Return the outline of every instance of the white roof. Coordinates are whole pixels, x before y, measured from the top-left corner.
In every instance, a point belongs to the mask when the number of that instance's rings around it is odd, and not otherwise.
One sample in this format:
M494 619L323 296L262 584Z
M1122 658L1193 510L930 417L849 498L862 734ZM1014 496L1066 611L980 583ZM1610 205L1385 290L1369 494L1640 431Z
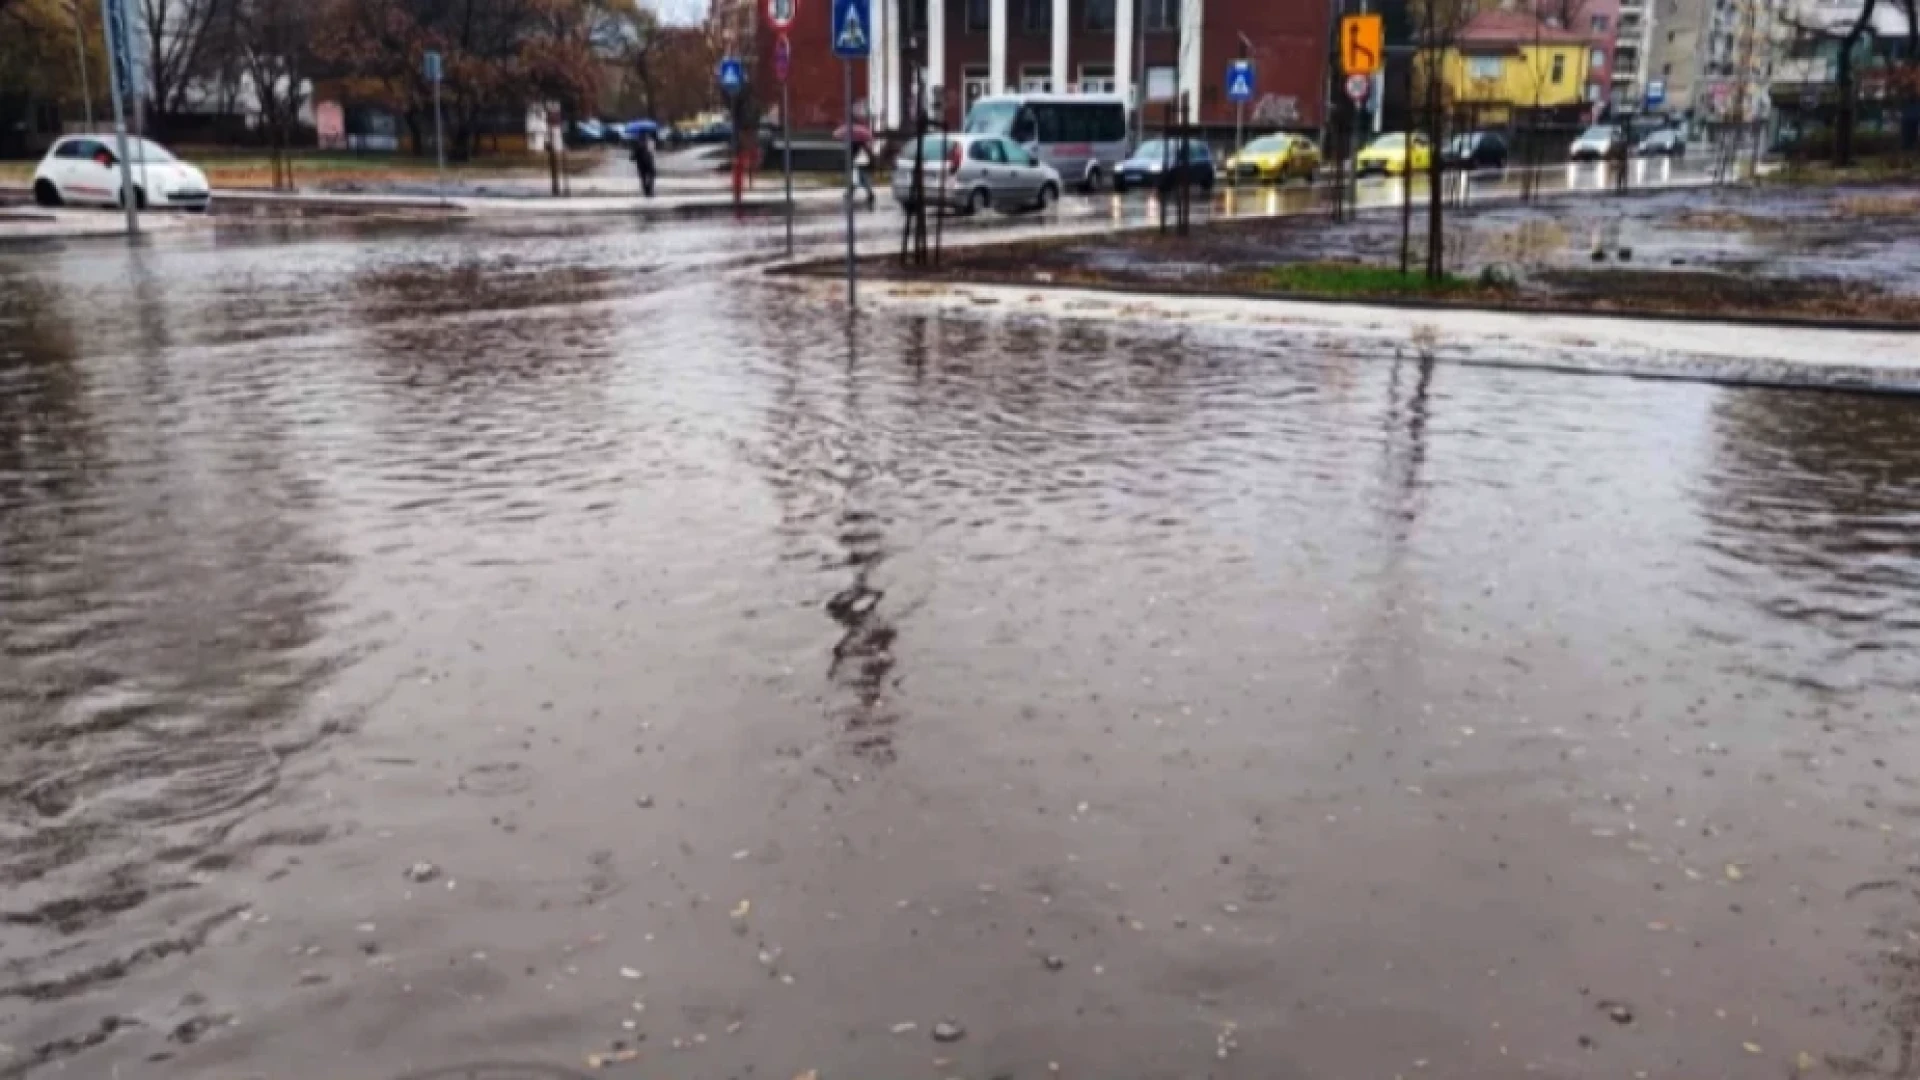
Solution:
M1007 102L1018 103L1059 103L1124 105L1125 99L1116 94L1042 93L1006 93L998 95L986 95L976 100L975 104Z

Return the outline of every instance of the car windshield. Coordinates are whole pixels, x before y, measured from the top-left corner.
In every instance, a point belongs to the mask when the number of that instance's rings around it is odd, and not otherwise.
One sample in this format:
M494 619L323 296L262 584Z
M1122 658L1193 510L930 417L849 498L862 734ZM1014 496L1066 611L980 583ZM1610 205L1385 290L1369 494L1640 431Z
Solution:
M1284 151L1288 146L1288 139L1283 136L1268 136L1250 142L1245 148L1245 152L1256 154L1274 153Z
M912 162L916 160L939 161L944 160L949 152L950 141L944 137L932 136L917 141L904 147L899 154L900 160Z
M177 159L163 147L150 141L142 139L130 139L127 144L130 160L137 163L158 164L174 163Z
M1589 128L1581 137L1583 141L1605 141L1610 140L1615 136L1616 128L1606 125L1597 125Z
M1472 150L1480 138L1478 133L1455 136L1449 147L1455 152L1464 153Z
M1367 149L1392 150L1402 150L1405 145L1405 135L1400 133L1393 133L1380 136L1373 140Z
M1167 140L1150 140L1140 146L1133 156L1134 160L1151 161L1171 160L1178 157L1178 143ZM1189 142L1187 158L1196 161L1204 160L1207 156L1206 144L1197 140Z
M1010 135L1019 107L1015 101L983 102L974 106L967 119L965 131L970 134Z

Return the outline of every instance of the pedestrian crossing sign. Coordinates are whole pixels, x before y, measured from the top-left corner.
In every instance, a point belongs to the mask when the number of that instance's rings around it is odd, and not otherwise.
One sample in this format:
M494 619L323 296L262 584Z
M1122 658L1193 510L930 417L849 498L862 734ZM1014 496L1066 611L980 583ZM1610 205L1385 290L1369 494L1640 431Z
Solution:
M1226 95L1233 103L1244 103L1255 97L1255 75L1252 61L1241 59L1230 63L1226 84Z
M870 55L870 0L833 0L833 51L836 56L843 59L864 59Z

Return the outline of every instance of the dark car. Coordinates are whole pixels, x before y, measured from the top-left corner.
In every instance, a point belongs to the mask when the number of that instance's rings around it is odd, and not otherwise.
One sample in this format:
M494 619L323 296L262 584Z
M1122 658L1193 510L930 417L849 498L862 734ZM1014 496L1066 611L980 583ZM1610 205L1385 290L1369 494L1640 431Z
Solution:
M1483 169L1506 169L1508 161L1508 146L1500 135L1490 132L1472 132L1455 136L1447 145L1442 155L1443 166L1447 168L1472 170Z
M1645 136L1634 148L1635 155L1643 157L1656 157L1663 156L1677 159L1684 158L1686 150L1686 144L1684 133L1677 129L1670 128L1653 132Z
M1208 145L1200 139L1187 140L1185 162L1180 161L1180 140L1150 140L1115 167L1113 180L1116 191L1124 191L1131 187L1152 187L1162 191L1173 190L1183 182L1209 192L1216 180L1216 168Z

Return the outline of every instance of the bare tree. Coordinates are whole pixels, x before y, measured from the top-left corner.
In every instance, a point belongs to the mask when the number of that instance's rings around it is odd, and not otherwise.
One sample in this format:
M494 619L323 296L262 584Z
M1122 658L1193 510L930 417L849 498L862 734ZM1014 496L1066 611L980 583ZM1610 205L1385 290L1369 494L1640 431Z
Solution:
M1878 0L1864 0L1856 19L1839 25L1813 23L1797 13L1783 20L1800 41L1822 41L1837 44L1834 84L1838 98L1834 133L1833 164L1842 168L1853 164L1858 95L1855 62L1860 45L1873 33ZM1905 66L1896 81L1905 84L1907 76L1920 71L1920 0L1886 0L1904 13L1908 31Z
M252 90L270 151L274 187L290 189L295 185L289 151L308 88L312 68L310 4L302 0L239 0L236 42L244 76Z
M145 51L150 94L163 131L168 119L184 111L186 95L205 73L206 46L222 0L138 0L140 24L146 36Z
M1428 165L1428 229L1425 276L1436 283L1444 276L1445 264L1443 152L1448 130L1446 108L1450 103L1446 67L1448 57L1457 54L1462 32L1479 12L1476 0L1410 0L1422 61L1415 65L1415 88L1424 120L1430 151ZM1415 161L1410 132L1405 175L1411 186Z

